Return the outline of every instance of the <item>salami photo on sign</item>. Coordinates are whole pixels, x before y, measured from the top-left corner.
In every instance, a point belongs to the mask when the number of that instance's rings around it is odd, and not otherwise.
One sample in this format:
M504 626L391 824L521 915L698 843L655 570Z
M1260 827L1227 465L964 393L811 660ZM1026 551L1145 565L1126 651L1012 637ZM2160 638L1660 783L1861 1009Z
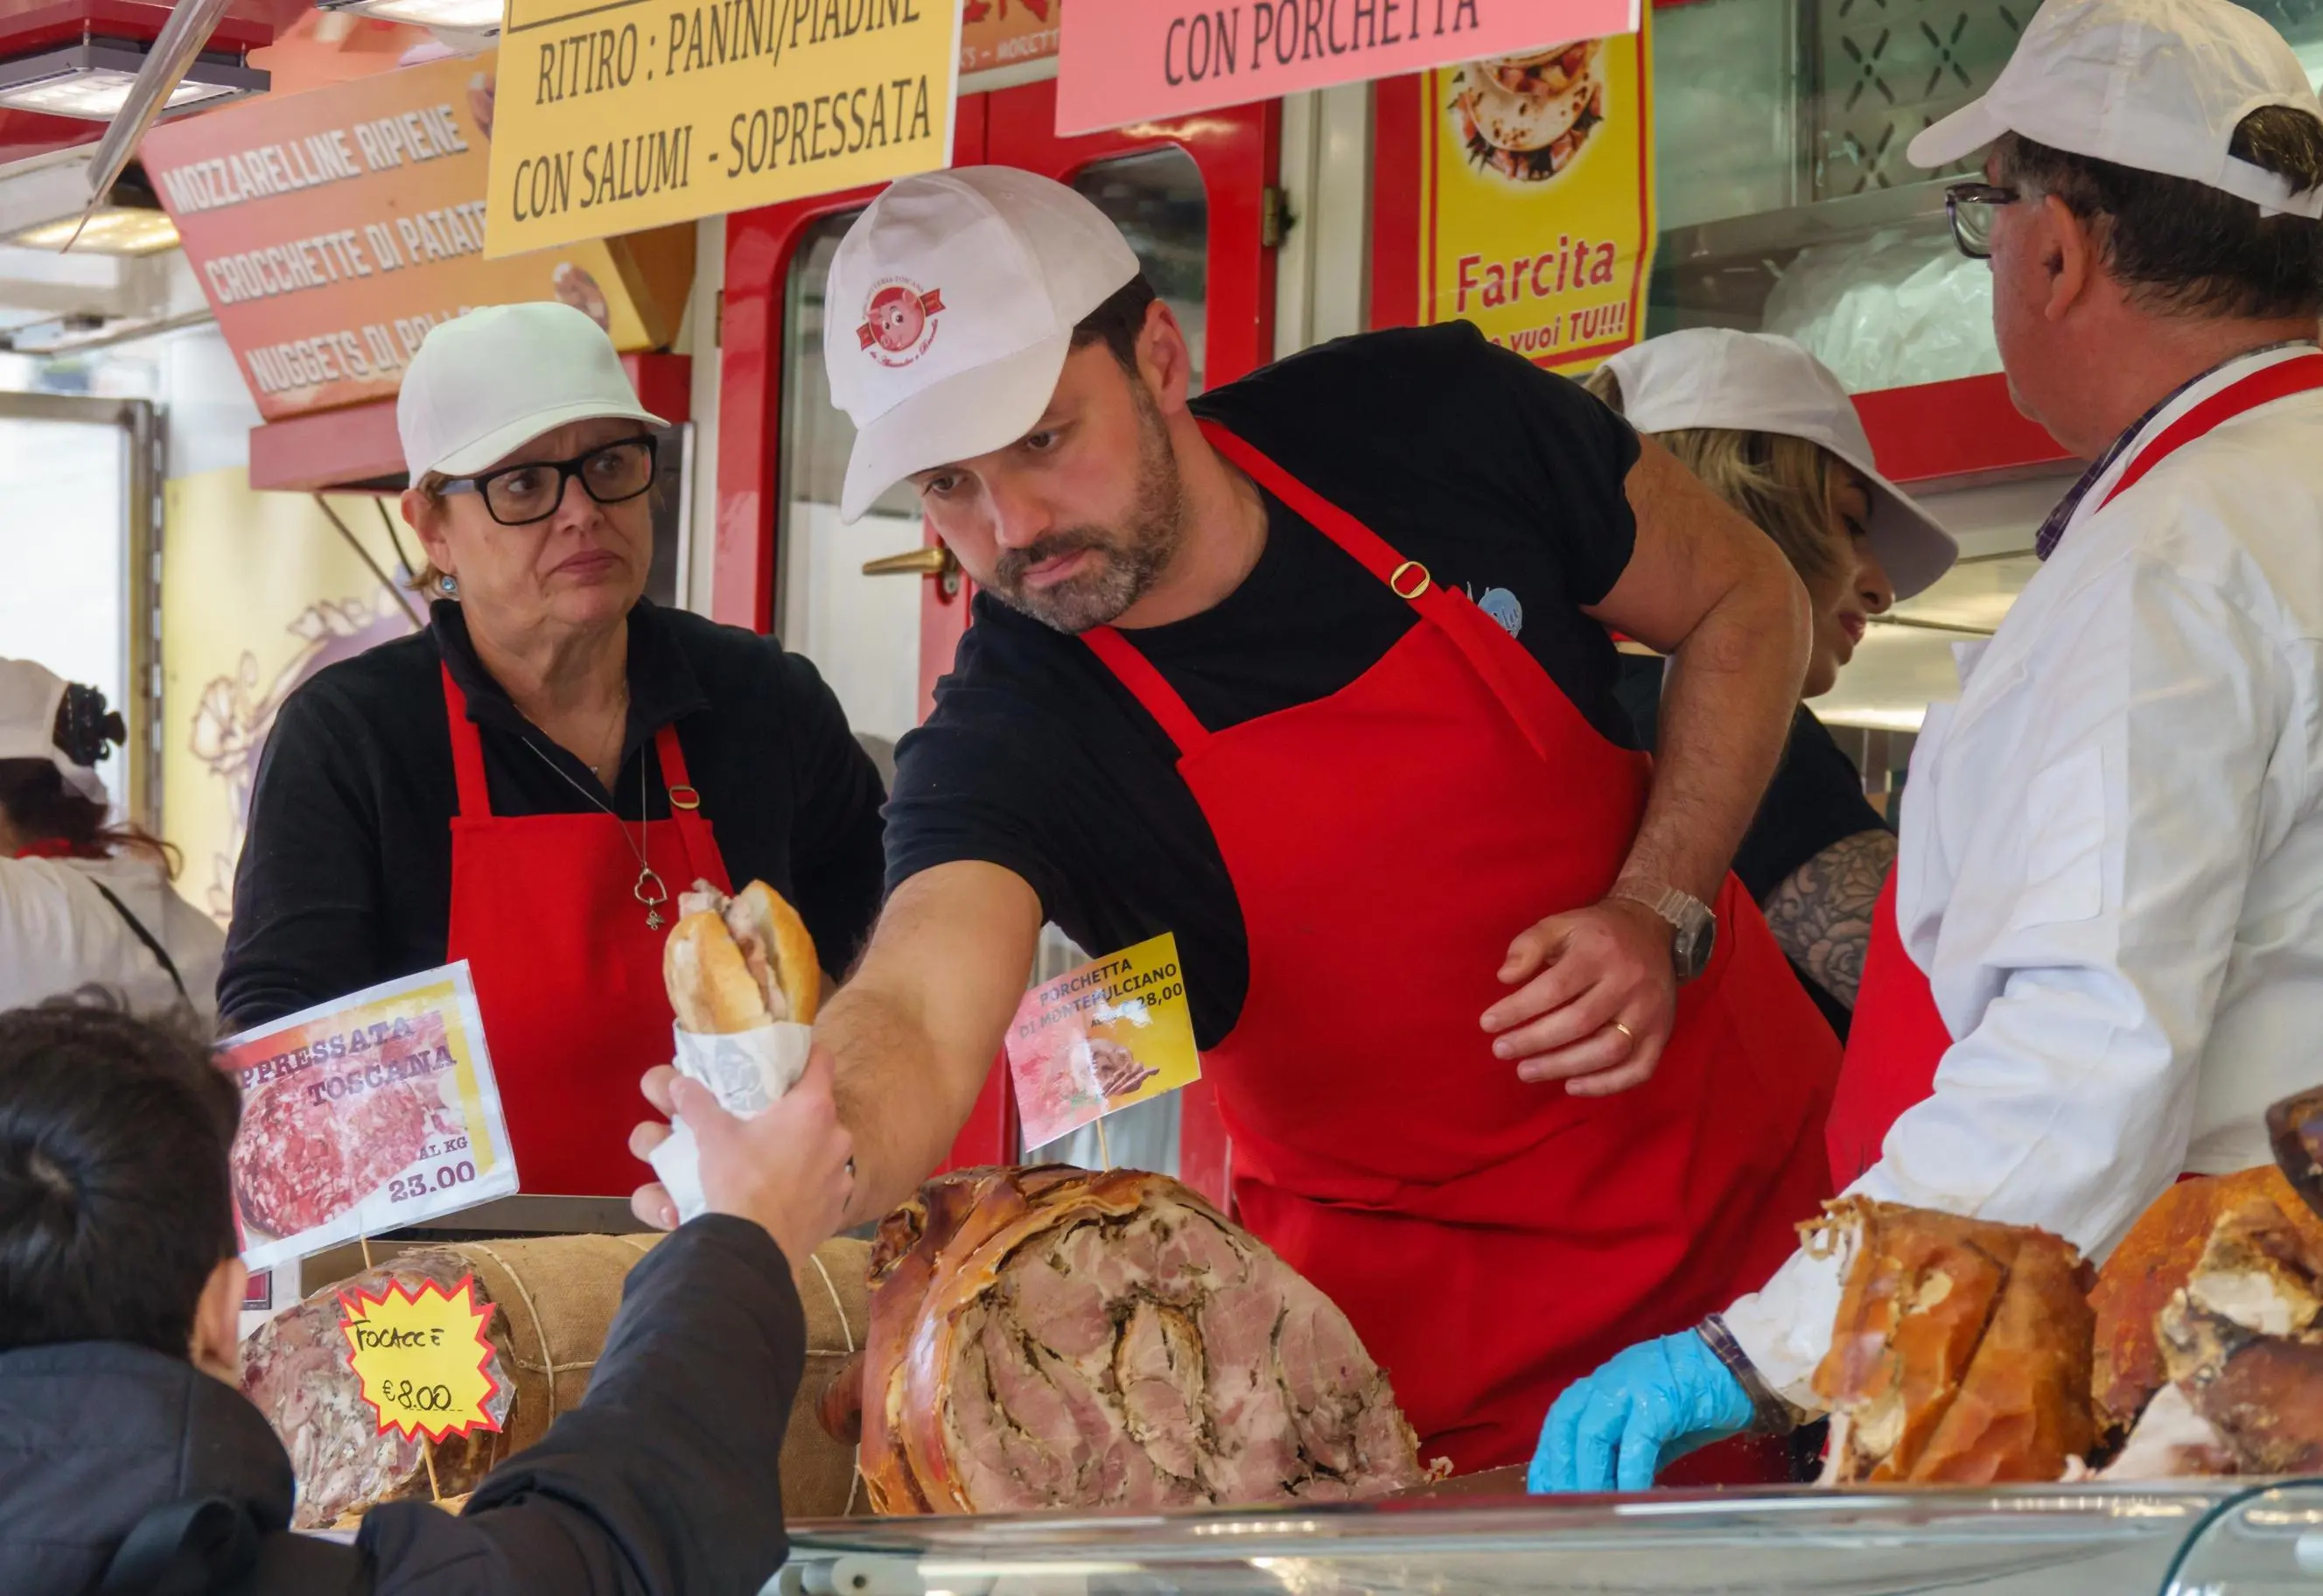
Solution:
M236 1077L243 1094L243 1119L231 1157L244 1263L260 1270L358 1237L415 1224L516 1191L518 1177L467 966L464 961L364 990L232 1038L220 1051L220 1064Z
M1089 961L1032 989L1011 1022L1006 1046L1026 1146L1042 1146L1112 1113L1188 1086L1201 1076L1182 970L1173 934L1166 933L1114 955Z
M1639 341L1656 238L1649 20L1635 33L1559 42L1508 54L1482 57L1421 76L1419 133L1419 322L1468 320L1495 342L1552 369L1577 374Z

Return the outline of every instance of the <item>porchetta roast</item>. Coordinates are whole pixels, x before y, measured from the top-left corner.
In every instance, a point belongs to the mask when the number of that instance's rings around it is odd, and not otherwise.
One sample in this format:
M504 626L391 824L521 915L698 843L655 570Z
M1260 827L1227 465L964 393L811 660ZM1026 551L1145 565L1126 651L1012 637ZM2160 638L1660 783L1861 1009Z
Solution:
M885 1513L988 1512L1057 1508L1140 1509L1366 1497L1422 1483L1415 1435L1343 1313L1272 1252L1179 1183L1155 1173L1040 1168L968 1170L938 1179L883 1224L872 1252L870 1326L863 1380L840 1398L861 1399L861 1468L875 1509Z

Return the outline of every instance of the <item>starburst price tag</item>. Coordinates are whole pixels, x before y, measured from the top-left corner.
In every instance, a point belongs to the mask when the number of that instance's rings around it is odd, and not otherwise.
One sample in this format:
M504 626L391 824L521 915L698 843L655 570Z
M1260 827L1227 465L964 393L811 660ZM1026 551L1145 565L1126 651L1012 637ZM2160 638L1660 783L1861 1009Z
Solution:
M433 1443L475 1429L496 1430L500 1426L486 1407L498 1387L487 1366L494 1351L485 1334L492 1306L476 1302L473 1276L464 1277L450 1291L430 1280L415 1290L393 1281L382 1296L359 1291L340 1297L350 1363L361 1381L361 1397L379 1413L379 1433L399 1429L407 1439L421 1434Z

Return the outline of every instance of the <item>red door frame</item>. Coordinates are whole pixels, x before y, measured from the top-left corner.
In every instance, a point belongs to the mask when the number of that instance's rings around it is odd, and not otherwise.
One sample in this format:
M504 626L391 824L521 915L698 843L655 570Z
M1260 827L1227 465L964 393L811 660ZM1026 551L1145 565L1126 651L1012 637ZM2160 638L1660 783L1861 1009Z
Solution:
M1064 180L1089 164L1175 145L1193 159L1204 179L1207 202L1205 381L1215 386L1247 373L1272 358L1275 261L1263 241L1265 205L1279 173L1280 103L1272 101L1076 138L1055 135L1055 86L1051 80L960 100L955 134L955 163L1005 163ZM728 217L722 312L718 502L712 590L713 618L765 632L772 629L777 552L785 285L803 235L814 222L867 205L878 190L865 188L735 214ZM1204 1081L1182 1093L1180 1169L1187 1184L1223 1203L1227 1194L1228 1148L1210 1087ZM951 1154L954 1166L1012 1161L1018 1154L1019 1125L1005 1069L996 1066ZM968 623L968 591L947 596L932 580L923 582L921 633L922 703L927 704Z

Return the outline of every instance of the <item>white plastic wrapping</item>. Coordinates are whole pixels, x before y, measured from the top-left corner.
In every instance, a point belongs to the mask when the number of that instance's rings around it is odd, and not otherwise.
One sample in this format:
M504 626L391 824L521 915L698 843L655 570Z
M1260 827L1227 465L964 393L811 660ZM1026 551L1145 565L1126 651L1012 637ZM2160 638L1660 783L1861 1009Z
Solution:
M674 1027L675 1069L712 1089L727 1111L746 1117L764 1110L795 1084L806 1069L813 1034L810 1025L778 1022L742 1032L702 1035ZM676 1205L681 1223L704 1212L705 1202L699 1174L697 1143L682 1117L673 1118L672 1133L649 1158L656 1176Z
M1858 243L1814 246L1802 252L1784 272L1766 304L1762 330L1791 336L1832 368L1852 392L1916 385L1997 371L2001 366L1991 326L1991 278L1988 264L1960 255L1944 231L1889 229Z

